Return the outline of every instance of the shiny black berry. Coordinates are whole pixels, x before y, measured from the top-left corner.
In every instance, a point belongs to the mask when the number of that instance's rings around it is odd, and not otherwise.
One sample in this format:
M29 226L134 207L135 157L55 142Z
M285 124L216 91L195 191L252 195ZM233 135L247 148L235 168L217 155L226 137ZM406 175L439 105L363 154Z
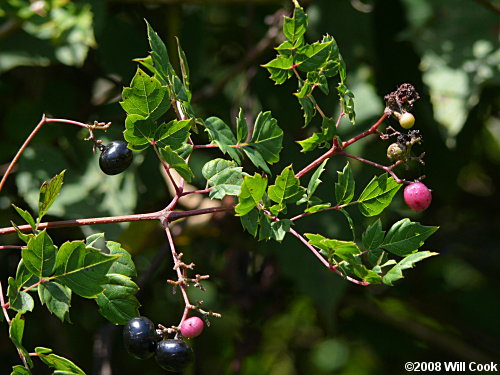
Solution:
M177 372L184 370L193 358L193 353L188 344L181 340L171 339L166 339L159 342L156 347L155 356L156 360L160 367L168 371Z
M132 318L124 327L123 332L123 339L126 350L134 357L138 359L146 359L152 357L155 351L156 345L156 334L154 325L152 321L145 317Z
M118 174L122 172L129 167L131 163L133 158L132 151L127 148L127 143L120 141L114 141L109 144L100 148L102 152L99 159L99 164L102 171L106 174L110 175L114 175Z

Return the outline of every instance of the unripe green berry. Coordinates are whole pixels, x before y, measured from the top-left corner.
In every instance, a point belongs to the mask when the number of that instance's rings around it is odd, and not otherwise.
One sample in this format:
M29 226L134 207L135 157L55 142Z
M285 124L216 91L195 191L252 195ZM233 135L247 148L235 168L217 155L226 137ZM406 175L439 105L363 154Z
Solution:
M398 143L393 143L388 147L387 152L387 158L393 161L399 160L403 158L406 151L406 146L402 144Z
M407 112L399 116L399 122L402 128L403 127L405 129L409 129L413 127L415 122L415 118L411 113Z

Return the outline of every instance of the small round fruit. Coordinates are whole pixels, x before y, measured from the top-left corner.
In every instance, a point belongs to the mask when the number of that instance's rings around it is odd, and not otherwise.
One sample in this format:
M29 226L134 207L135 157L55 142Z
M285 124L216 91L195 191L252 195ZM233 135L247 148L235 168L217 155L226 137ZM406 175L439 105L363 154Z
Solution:
M133 155L131 150L127 148L127 144L122 141L114 141L102 148L102 152L99 159L99 164L102 171L106 174L111 175L115 175L120 173L127 169L130 165L133 159Z
M180 328L181 335L187 338L193 338L199 336L202 332L204 328L204 323L202 319L196 316L195 316L185 320L182 324Z
M183 371L192 360L193 358L193 353L188 344L181 340L171 339L166 339L159 342L156 347L155 356L156 360L160 367L168 371L176 372Z
M387 152L387 156L390 160L394 161L402 159L404 155L407 147L402 144L398 143L393 143L388 147Z
M432 196L431 192L423 183L419 182L415 182L405 187L404 192L404 200L410 209L418 212L427 209L430 205L432 200Z
M413 127L415 122L415 118L411 113L407 112L406 112L399 117L399 122L402 128L403 127L405 129L409 129Z
M156 338L155 328L153 322L149 319L145 317L137 317L128 321L123 330L123 339L126 350L134 357L138 359L146 359L152 357L155 351L156 345L155 337Z

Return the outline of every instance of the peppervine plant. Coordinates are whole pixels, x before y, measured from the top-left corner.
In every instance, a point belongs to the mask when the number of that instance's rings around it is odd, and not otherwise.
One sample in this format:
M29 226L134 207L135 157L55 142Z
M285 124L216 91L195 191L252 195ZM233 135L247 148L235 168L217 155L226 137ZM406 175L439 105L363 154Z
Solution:
M424 154L413 156L412 147L424 140L418 130L403 131L414 126L415 118L410 112L419 96L412 85L405 83L385 97L386 107L378 120L368 129L349 139L342 140L337 131L345 118L355 125L354 95L346 85L346 66L333 36L325 35L320 42L308 43L304 40L309 18L297 1L293 0L293 16L284 18L283 27L284 41L276 47L277 57L263 66L277 85L294 78L299 84L295 95L304 113L304 127L310 126L317 117L321 123L320 130L296 143L303 154L319 149L323 153L297 172L292 164L277 172L271 169L280 159L284 132L270 111L260 112L251 125L242 109L237 117L235 130L219 117L199 118L191 104L190 74L186 56L177 40L180 74L171 65L165 44L148 22L146 26L151 52L144 58L136 59L138 67L129 87L124 88L120 104L126 113L124 137L128 150L120 140L105 147L93 132L106 129L110 124L96 122L92 125L66 119L49 119L44 116L13 160L0 184L1 188L20 155L39 129L46 123L70 124L87 128L90 134L87 140L102 152L100 161L103 172L109 174L121 173L131 162L131 152L154 151L174 191L171 201L160 211L132 215L47 222L41 221L59 194L66 170L41 185L36 219L28 210L12 206L27 224L0 229L0 234L16 233L23 245L0 247L20 251L20 260L15 275L8 278L6 295L0 282L1 319L8 324L11 341L17 349L22 365L13 366L12 374L31 374L35 356L58 373L85 374L73 361L54 354L49 348L36 347L32 353L25 348L23 338L25 320L35 305L33 294L37 291L39 302L63 322L70 322L71 299L74 294L95 301L102 316L115 324L126 325L124 336L126 349L137 358L148 358L154 355L160 366L167 370L180 371L192 360L192 352L185 340L199 335L212 317L221 317L218 313L202 309L202 301L190 301L189 287L203 288L203 281L210 276L194 273L195 263L186 262L183 254L177 251L170 224L181 218L218 212L235 213L245 231L260 241L274 240L280 242L287 236L295 237L324 267L350 282L362 286L377 284L391 285L403 277L403 271L437 253L419 250L426 239L438 229L404 218L389 226L379 218L403 185L407 185L405 200L411 209L421 211L431 204L431 192L421 181L422 175L409 180L398 177L396 170L414 160L423 164ZM105 248L97 248L97 241L104 238L105 233L96 233L83 240L54 244L48 232L50 228L134 221L158 220L164 228L177 278L167 282L182 294L185 308L177 324L155 324L139 314L140 303L135 296L139 286L132 279L137 276L132 256L116 241L105 241ZM367 164L380 171L359 193L350 161L338 174L332 198L318 196L317 191L327 164L335 156ZM345 215L353 240L330 239L321 233L302 233L299 226L302 219L312 215L323 215L335 210ZM367 137L376 137L381 141L396 140L388 147L387 156L392 164L382 165L347 152L349 146ZM204 165L201 171L207 186L192 189L187 187L196 176L190 166L191 155L199 149L218 149L225 157L215 157ZM210 199L227 202L216 207L178 211L178 203L191 194L206 194ZM319 105L315 98L319 94L330 95L332 86L338 96L340 111L338 116L330 117ZM366 218L374 218L365 229L364 222L355 222L349 212L357 208ZM401 132L383 123L391 116L400 121ZM207 140L204 144L195 144L192 133Z

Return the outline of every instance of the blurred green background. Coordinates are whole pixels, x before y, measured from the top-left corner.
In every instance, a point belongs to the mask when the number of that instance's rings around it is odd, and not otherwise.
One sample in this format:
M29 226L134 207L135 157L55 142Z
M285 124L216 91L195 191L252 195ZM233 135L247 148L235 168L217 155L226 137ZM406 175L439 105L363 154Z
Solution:
M422 97L413 110L424 139L426 184L433 189L433 205L423 213L410 213L399 195L382 217L385 229L405 215L424 224L442 227L423 247L441 254L422 262L393 288L384 286L362 287L352 285L325 270L293 237L282 242L255 243L233 216L218 216L198 223L186 222L176 225L177 242L187 261L195 261L197 273L210 274L206 292L192 291L193 299L204 299L204 308L223 313L200 337L192 341L197 359L185 374L401 374L406 361L500 361L499 204L497 193L500 159L498 1L448 0L339 1L317 0L305 3L309 17L308 41L314 41L327 32L335 37L348 67L348 84L355 95L357 126L342 123L341 136L347 137L365 130L383 113L383 96L405 81L413 84ZM261 65L271 60L280 36L272 33L283 9L290 10L292 2L264 0L146 1L37 1L7 0L0 5L0 162L2 171L43 114L86 122L113 121L111 129L100 138L107 140L120 139L125 115L118 103L123 86L128 86L137 66L131 59L146 56L148 49L144 19L148 20L173 51L177 35L190 63L195 110L200 118L214 115L233 123L240 106L253 117L261 110L271 110L287 136L279 168L294 162L295 171L320 154L316 151L304 156L293 141L307 137L312 129L303 129L301 109L292 93L296 88L294 81L275 87ZM62 194L47 220L140 213L163 208L170 197L153 152L138 154L130 171L117 177L103 177L84 131L69 125L47 124L32 143L0 196L0 226L10 226L10 219L20 223L10 203L33 210L40 182L68 168ZM89 374L162 374L153 360L142 362L127 356L121 342L121 328L110 325L99 315L93 302L74 297L70 314L73 324L63 324L38 305L26 318L25 347L45 346L73 360ZM177 323L184 304L164 281L174 277L164 234L156 223L51 230L56 244L105 230L108 239L120 241L134 256L139 272L141 314L167 326ZM349 228L340 213L327 213L302 220L299 229L349 239ZM0 327L0 374L8 374L12 365L20 363L4 322ZM350 152L385 164L386 143L370 138L351 146ZM16 250L0 251L0 278L4 287L21 257ZM323 196L333 199L333 185L346 160L331 160L321 186ZM380 171L352 162L359 188ZM194 153L191 163L197 172L217 151ZM318 98L322 108L331 114L338 112L338 100L333 96ZM19 244L15 236L3 236L0 244ZM38 362L33 374L46 374L50 371ZM200 178L194 185L204 186Z

